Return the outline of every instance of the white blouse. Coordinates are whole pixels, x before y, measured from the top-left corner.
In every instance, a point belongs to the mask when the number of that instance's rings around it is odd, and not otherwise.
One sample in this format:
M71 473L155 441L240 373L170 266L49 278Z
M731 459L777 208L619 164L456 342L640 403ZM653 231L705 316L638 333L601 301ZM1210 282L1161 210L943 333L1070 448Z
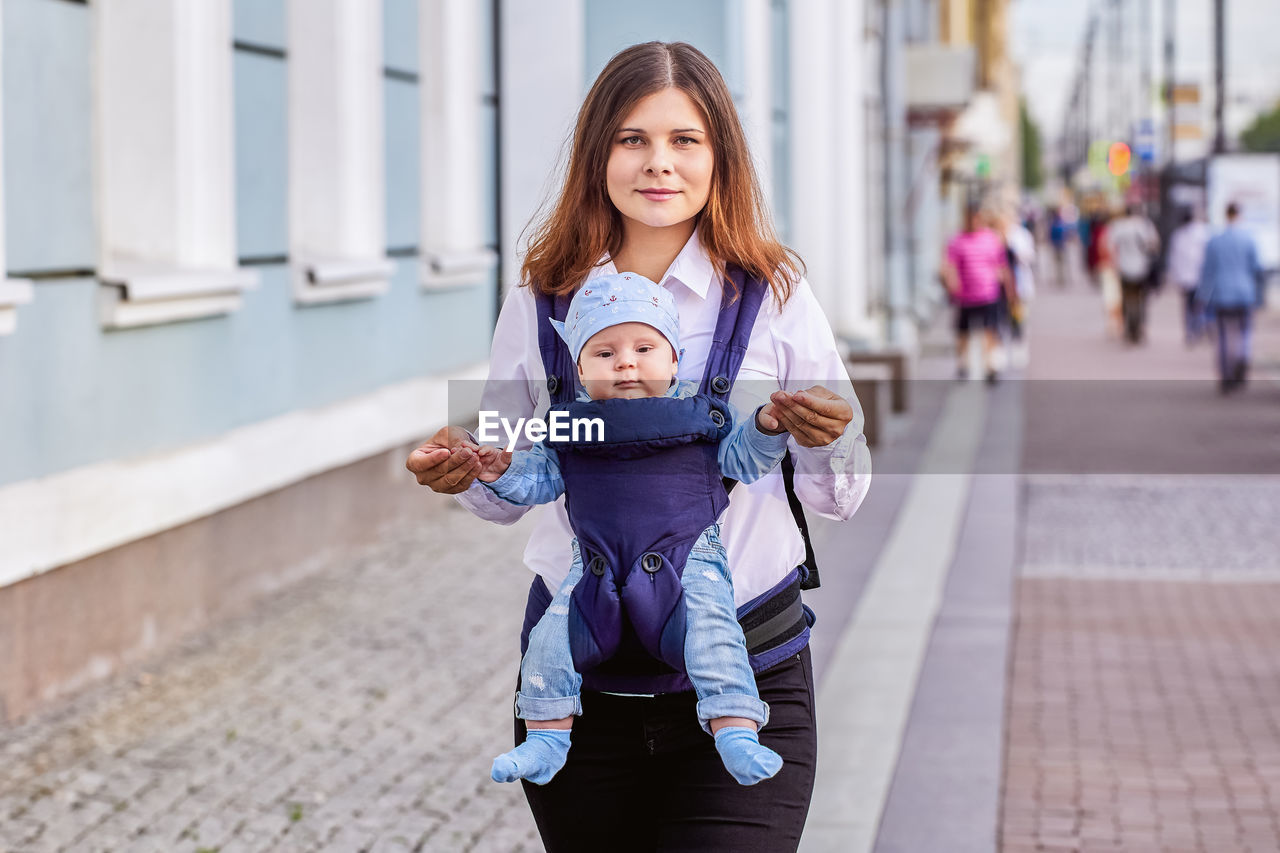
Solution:
M838 352L830 326L807 281L801 278L783 309L770 294L762 305L731 398L740 411L754 411L778 387L792 392L820 384L849 401L855 415L841 438L826 447L806 448L789 441L796 468L795 491L808 510L840 521L851 517L867 493L871 475L870 455L862 431L864 417ZM738 606L767 591L804 560L804 546L789 509L780 469L775 469L759 481L735 487L721 524ZM491 350L490 373L480 408L497 411L509 419L545 414L549 401L538 343L535 300L529 287L512 288L498 317ZM659 282L673 293L680 316L680 379L701 380L719 310L723 288L695 232ZM556 503L535 508L536 521L523 561L555 591L570 569L572 535L562 497ZM477 481L456 499L476 516L502 524L512 524L531 509L503 501ZM611 261L590 273L588 280L617 272Z

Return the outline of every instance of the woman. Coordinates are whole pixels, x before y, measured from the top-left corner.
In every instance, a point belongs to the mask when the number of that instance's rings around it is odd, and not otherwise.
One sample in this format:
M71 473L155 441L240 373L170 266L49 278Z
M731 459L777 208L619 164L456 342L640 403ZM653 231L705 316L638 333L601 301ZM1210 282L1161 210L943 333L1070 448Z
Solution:
M690 45L653 42L628 48L613 58L594 83L578 115L564 187L550 213L533 235L522 269L522 287L512 289L496 324L485 407L524 417L545 410L545 373L539 351L538 296L571 294L600 276L630 270L658 282L676 297L682 343L679 379L702 377L730 269L767 282L770 293L751 331L733 398L742 409L772 401L791 438L796 494L805 505L829 518L849 519L865 494L871 476L860 411L826 320L799 268L799 260L774 237L731 96L715 65ZM691 692L584 690L567 765L549 784L524 788L548 850L785 850L797 848L812 790L817 747L812 672L807 646L756 674L760 696L772 709L759 740L781 755L785 764L776 777L746 789L724 772L711 739L699 728ZM761 481L734 489L721 526L741 619L744 604L768 598L793 581L806 549L788 507L783 479L776 470ZM407 466L424 486L453 495L479 517L510 524L527 510L501 501L474 481L481 463L466 431L449 426L411 454ZM535 573L526 630L565 576L571 561L569 528L562 504L542 516L525 552L525 562Z

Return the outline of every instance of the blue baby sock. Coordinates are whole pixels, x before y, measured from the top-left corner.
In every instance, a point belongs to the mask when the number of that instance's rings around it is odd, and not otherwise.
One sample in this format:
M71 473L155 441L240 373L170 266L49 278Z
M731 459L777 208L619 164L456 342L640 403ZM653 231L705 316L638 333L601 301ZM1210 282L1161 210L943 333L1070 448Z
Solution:
M741 785L753 785L776 774L783 764L781 757L774 751L760 744L757 732L746 727L724 726L715 733L716 747L727 770Z
M566 762L570 743L571 729L528 729L526 741L510 751L495 758L492 765L491 778L497 782L512 782L523 777L536 785L547 784Z

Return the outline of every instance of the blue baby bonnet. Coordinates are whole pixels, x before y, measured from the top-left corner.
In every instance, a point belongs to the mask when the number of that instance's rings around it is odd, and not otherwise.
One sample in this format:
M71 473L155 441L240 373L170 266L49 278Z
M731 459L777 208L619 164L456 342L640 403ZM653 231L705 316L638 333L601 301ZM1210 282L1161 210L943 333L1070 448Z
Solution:
M565 322L548 319L558 334L568 345L572 359L576 362L585 343L594 335L604 329L627 322L639 322L654 327L669 341L674 352L679 355L679 320L674 298L669 291L637 273L625 272L605 276L589 281L574 295L568 307Z

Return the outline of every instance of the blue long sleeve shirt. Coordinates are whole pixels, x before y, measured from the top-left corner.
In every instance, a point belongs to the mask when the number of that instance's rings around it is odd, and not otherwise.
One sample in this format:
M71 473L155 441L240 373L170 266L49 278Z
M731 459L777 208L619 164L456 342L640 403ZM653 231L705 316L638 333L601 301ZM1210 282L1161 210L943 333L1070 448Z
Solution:
M755 482L775 467L786 453L789 434L785 432L776 436L766 435L757 428L754 409L747 418L730 406L732 421L731 431L718 445L718 462L723 475L745 483ZM565 491L557 453L538 441L528 450L514 453L509 469L495 482L484 484L498 496L511 503L526 506L553 502ZM699 382L684 379L671 387L666 396L680 398L691 397L698 392ZM590 399L583 393L578 399Z
M1260 285L1262 270L1255 242L1249 234L1239 227L1229 226L1226 230L1212 238L1207 244L1195 298L1199 302L1219 308L1253 308L1259 304L1261 293Z

